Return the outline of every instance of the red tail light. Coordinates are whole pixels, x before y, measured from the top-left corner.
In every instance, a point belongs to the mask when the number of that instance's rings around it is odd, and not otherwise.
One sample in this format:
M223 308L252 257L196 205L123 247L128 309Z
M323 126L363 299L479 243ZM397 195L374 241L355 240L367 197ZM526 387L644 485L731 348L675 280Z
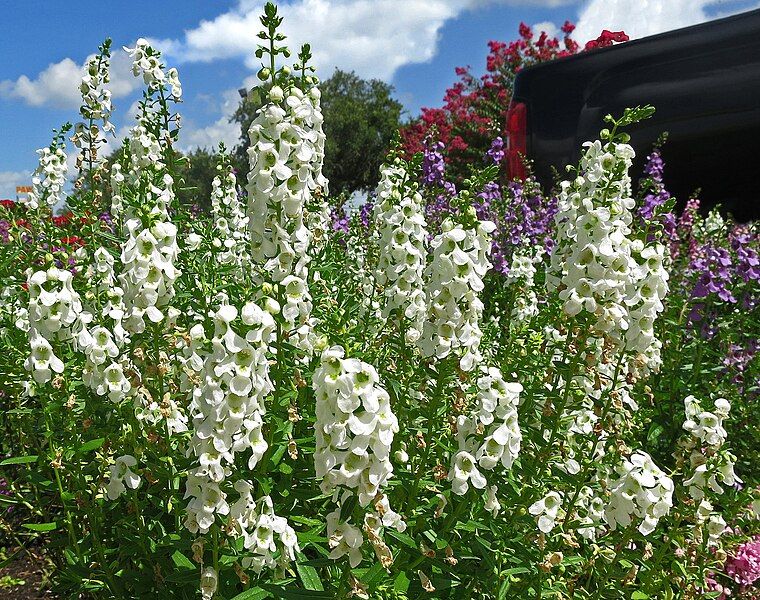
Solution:
M527 106L523 103L516 103L512 102L507 115L507 156L509 172L509 177L523 180L526 176L526 170L523 162L527 149Z

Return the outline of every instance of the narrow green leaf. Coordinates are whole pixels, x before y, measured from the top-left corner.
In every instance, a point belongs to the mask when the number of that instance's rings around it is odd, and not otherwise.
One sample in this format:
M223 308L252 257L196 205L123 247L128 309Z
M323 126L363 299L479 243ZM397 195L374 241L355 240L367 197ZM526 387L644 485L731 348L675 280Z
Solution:
M195 569L196 567L194 563L182 553L178 550L172 554L172 559L175 565L178 567L189 569Z
M334 600L334 596L331 592L310 590L298 588L282 588L269 584L263 584L262 587L268 591L276 598L280 598L286 600L301 600L305 599L326 600Z
M37 461L39 455L28 455L30 456L14 457L3 460L1 463L0 461L0 466L12 465L32 463Z
M237 595L230 600L262 600L271 597L270 593L260 587L256 587L245 591Z
M22 524L23 527L33 531L42 532L54 531L57 527L57 522L48 522L50 523L30 524Z
M296 568L301 579L306 589L311 590L324 591L324 587L318 574L318 573L314 567L300 563L296 563Z
M388 529L385 533L410 548L417 550L417 546L413 539L408 534L402 533Z
M98 438L89 441L84 444L78 448L77 453L85 453L99 448L105 443L105 438Z

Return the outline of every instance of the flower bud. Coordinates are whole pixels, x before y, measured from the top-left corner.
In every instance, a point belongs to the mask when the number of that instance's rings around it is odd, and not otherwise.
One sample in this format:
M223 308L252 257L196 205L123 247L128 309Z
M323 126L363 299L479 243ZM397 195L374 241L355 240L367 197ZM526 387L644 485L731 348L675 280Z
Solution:
M273 86L269 92L269 97L270 101L275 102L281 102L284 98L284 92L280 86Z
M278 314L280 311L280 306L278 302L274 299L270 297L266 297L264 301L264 310L272 315Z

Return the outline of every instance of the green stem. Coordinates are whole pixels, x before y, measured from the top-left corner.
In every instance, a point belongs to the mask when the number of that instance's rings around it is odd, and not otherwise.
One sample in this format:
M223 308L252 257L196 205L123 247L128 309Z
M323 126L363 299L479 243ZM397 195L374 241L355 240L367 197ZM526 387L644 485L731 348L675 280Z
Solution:
M434 441L431 434L433 430L432 426L439 410L442 397L441 392L444 386L446 361L440 361L434 391L431 399L429 411L429 417L427 421L427 441L422 458L417 469L412 487L408 497L407 505L408 509L407 514L409 514L417 507L417 495L422 476L428 470L428 463Z

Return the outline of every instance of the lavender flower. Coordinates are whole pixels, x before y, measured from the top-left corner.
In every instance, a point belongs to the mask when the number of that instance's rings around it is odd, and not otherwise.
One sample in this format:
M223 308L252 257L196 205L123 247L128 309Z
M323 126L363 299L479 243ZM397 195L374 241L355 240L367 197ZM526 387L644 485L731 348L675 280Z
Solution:
M374 208L374 203L372 200L368 200L359 208L359 220L363 228L367 231L370 227L372 222L372 216Z
M331 213L332 227L333 231L345 234L349 233L349 226L350 228L349 220L345 213L345 209L341 208L332 208Z
M492 142L490 149L486 153L486 160L490 159L495 164L500 164L503 160L505 156L504 145L503 139L500 136L495 138Z
M436 186L443 186L445 174L445 163L442 151L445 147L443 143L439 141L434 143L427 141L423 154L422 175L423 184L429 187Z
M689 267L690 272L699 274L696 284L691 293L693 299L705 298L712 293L716 294L722 301L733 303L738 302L731 291L732 269L732 260L730 254L726 249L710 246L705 246L702 251L692 258Z
M663 184L663 178L664 164L659 149L655 149L647 158L647 163L644 169L645 174L648 176L649 192L644 196L641 206L638 211L639 215L644 219L651 219L655 215L656 209L664 204L671 196Z

